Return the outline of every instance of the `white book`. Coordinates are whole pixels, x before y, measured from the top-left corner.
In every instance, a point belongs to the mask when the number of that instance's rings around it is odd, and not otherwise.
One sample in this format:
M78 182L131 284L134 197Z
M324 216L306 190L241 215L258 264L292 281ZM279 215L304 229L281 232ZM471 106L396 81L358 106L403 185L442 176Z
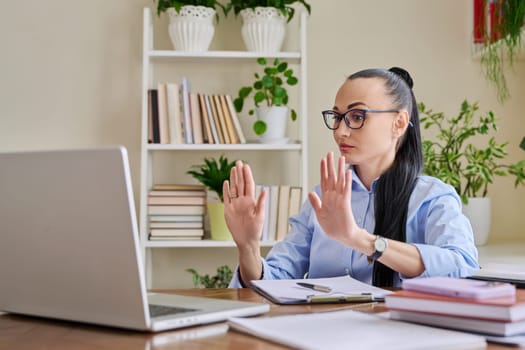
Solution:
M186 76L182 78L181 89L182 110L183 114L184 136L184 140L186 144L194 144L193 139L191 117L190 92L190 85L189 81Z
M268 240L276 240L277 224L278 207L279 185L270 185L269 188L269 192L267 198L269 202L268 225Z
M246 139L239 120L234 106L230 95L225 95L226 102L229 110L229 112L233 122L236 133L237 131L237 135L239 138L239 142L242 144L246 143Z
M175 144L182 144L183 142L182 124L181 111L181 106L179 96L179 85L175 83L167 83L166 85L168 116L169 133L170 143Z
M292 186L290 189L290 197L288 217L293 216L298 214L300 210L302 202L302 188L297 186Z
M289 205L290 185L279 185L279 189L277 217L276 240L281 241L288 231L288 222L289 216L288 218Z
M158 98L158 112L159 120L160 144L170 144L169 125L168 109L167 100L167 90L166 83L158 83L157 89L158 91L157 100Z
M192 124L193 138L194 144L203 144L203 127L202 127L200 111L199 104L198 94L190 92L190 96L191 116Z

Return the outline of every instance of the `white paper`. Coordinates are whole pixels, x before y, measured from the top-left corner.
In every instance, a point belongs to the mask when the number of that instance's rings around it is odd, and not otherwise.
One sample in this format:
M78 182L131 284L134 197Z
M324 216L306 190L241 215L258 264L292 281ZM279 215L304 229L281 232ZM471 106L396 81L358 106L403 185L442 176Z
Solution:
M344 276L328 278L279 280L255 280L251 281L252 285L268 294L277 300L284 301L305 300L310 296L344 296L366 294L370 293L377 298L382 298L387 294L393 292L383 289L361 282L349 276ZM333 290L329 293L317 291L296 285L299 282L303 282L318 285L328 286Z
M358 349L362 350L371 349L375 350L386 348L390 350L403 349L484 349L486 345L485 339L481 336L389 320L372 315L350 310L269 317L245 318L231 318L228 322L229 326L233 329L298 349L314 350L321 349Z

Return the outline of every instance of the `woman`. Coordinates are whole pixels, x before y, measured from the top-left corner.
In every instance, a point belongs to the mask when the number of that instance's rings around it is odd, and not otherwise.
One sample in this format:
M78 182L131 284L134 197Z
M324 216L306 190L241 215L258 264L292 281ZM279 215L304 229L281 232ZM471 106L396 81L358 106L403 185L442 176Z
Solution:
M469 275L478 268L477 255L470 224L461 211L461 201L454 189L435 178L421 175L423 161L417 104L412 89L413 83L409 73L400 68L363 70L351 75L338 90L333 109L322 112L326 126L333 131L334 139L340 150L336 171L332 152L321 160L321 184L308 194L308 200L298 215L290 218L290 230L285 239L274 246L265 259L260 256L260 239L264 218L265 193L254 199L254 180L249 166L238 161L232 170L230 180L224 183L226 221L239 251L239 266L229 287L240 287L255 279L300 279L306 274L311 278L332 277L347 274L361 281L381 287L400 286L402 279L423 276L442 276L461 277Z

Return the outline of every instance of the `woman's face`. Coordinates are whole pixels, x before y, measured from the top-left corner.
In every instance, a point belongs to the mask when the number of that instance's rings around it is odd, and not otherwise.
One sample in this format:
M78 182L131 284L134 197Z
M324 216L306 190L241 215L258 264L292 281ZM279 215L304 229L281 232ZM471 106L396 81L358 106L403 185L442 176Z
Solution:
M367 112L364 123L361 129L350 129L343 120L334 132L334 138L347 163L360 167L365 167L377 170L381 173L391 165L395 157L397 141L402 134L399 130L399 120L404 118L398 112L380 113ZM347 80L340 88L337 93L333 109L337 112L342 114L351 109L395 110L392 100L386 93L383 80L379 78L358 78L351 80Z

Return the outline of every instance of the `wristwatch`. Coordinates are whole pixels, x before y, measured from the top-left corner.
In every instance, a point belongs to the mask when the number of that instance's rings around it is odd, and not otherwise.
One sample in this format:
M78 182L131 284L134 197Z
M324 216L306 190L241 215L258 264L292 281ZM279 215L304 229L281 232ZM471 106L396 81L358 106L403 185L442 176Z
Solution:
M377 235L375 240L374 243L374 247L375 251L372 255L368 257L368 261L371 262L376 260L380 258L385 250L387 249L388 244L387 239L381 236Z

